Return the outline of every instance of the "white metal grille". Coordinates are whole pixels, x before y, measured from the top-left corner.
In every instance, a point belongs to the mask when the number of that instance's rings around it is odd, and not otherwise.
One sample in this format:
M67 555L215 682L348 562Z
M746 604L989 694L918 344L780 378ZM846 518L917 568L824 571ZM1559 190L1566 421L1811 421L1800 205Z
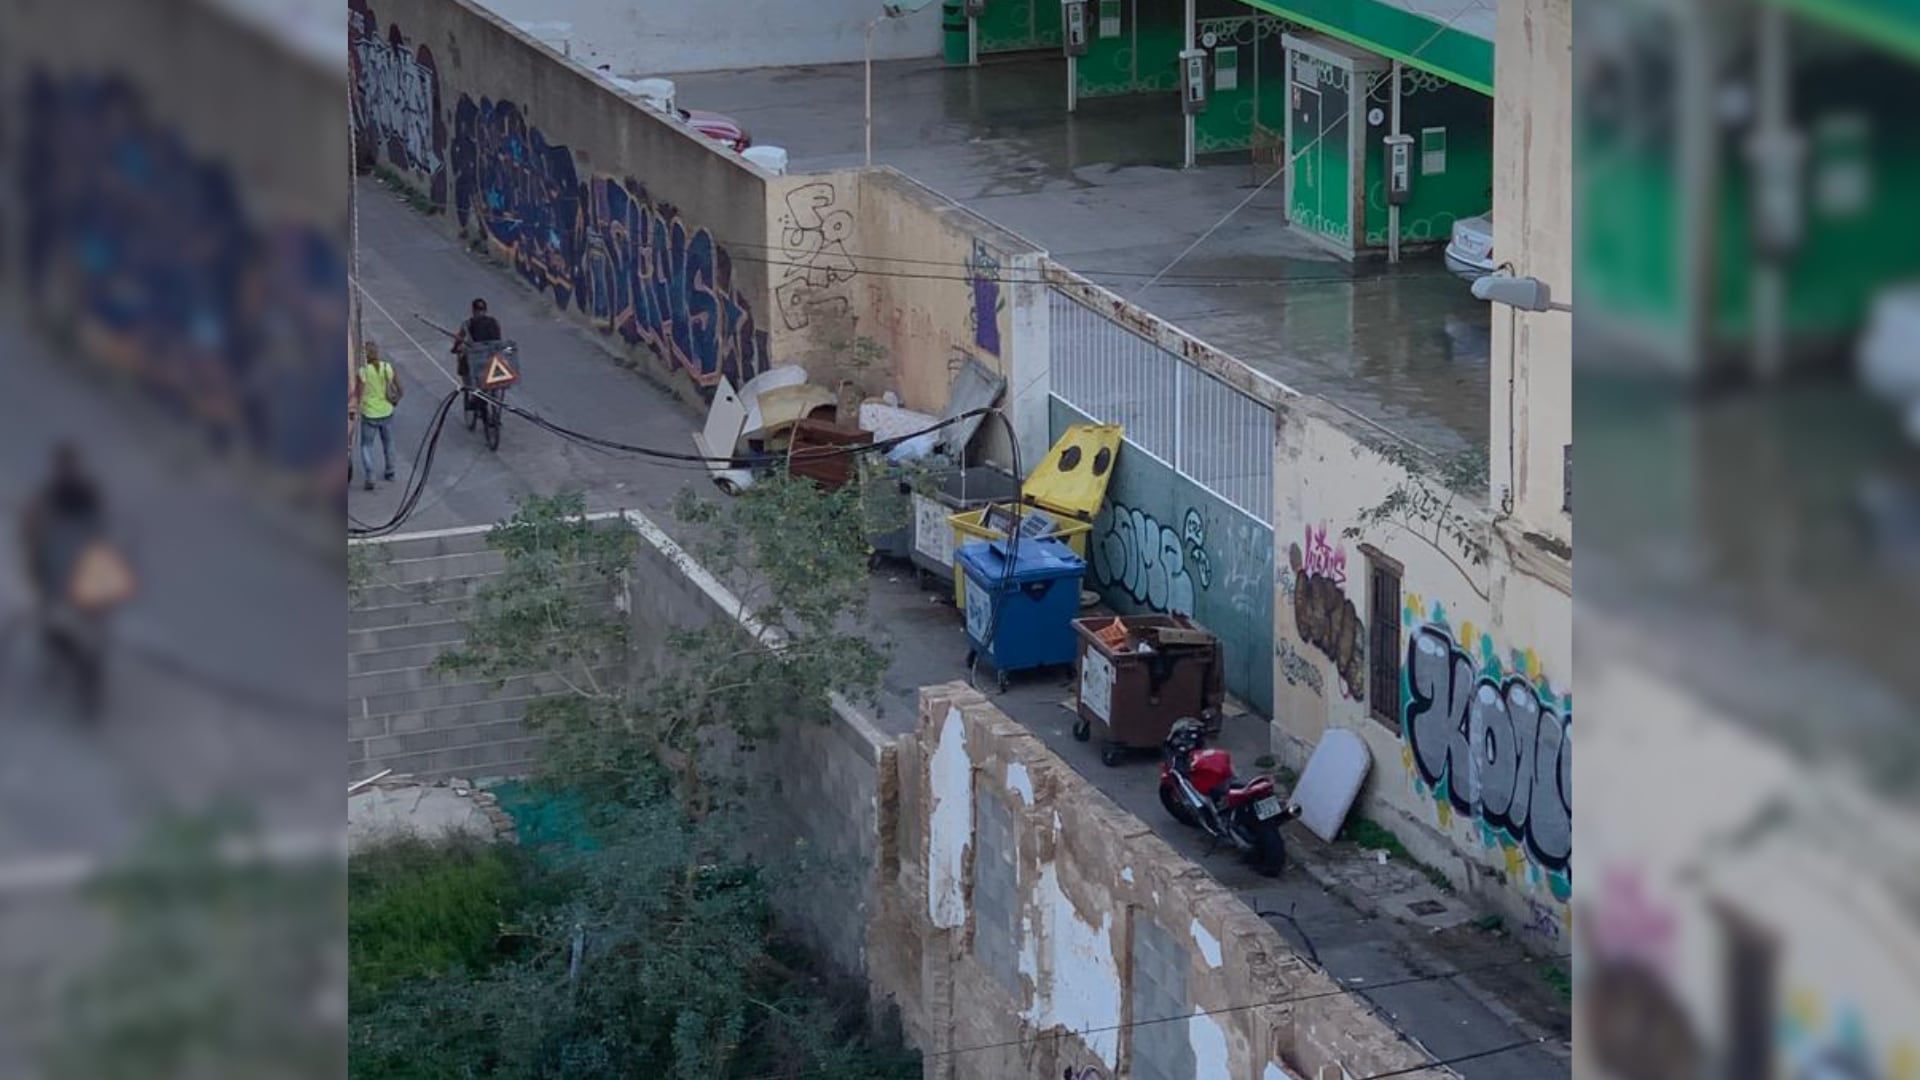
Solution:
M1169 351L1054 289L1050 299L1051 392L1071 407L1101 423L1122 423L1129 443L1159 459L1262 524L1272 525L1274 417L1270 407L1236 390Z

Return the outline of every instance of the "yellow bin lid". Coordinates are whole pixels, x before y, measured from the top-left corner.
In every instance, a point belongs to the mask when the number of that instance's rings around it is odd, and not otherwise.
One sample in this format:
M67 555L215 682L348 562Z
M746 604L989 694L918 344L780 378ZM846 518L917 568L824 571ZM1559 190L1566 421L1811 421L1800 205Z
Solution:
M1076 424L1068 428L1039 464L1029 473L1022 486L1022 500L1055 514L1090 522L1103 503L1124 434L1123 425Z

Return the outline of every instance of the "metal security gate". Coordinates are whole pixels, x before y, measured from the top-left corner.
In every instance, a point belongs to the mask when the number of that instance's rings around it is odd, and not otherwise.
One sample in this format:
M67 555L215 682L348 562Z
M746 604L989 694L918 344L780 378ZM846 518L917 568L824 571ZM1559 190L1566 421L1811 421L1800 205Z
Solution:
M1272 408L1205 372L1178 355L1092 309L1055 287L1050 290L1051 394L1096 422L1124 424L1126 441L1134 449L1151 455L1271 530L1274 493L1274 416Z

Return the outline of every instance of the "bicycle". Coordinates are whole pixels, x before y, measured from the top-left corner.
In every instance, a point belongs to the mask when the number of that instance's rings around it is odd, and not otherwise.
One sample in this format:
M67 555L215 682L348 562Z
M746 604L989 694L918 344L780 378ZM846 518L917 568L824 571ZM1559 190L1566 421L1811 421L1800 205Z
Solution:
M469 432L480 428L489 451L497 451L500 443L505 391L512 381L489 387L484 384L497 356L505 365L510 376L514 370L511 362L517 354L517 345L510 341L470 343L467 347L471 352L477 345L481 351L478 357L469 354L467 384L463 388L465 395L466 424ZM475 387L475 381L483 384Z

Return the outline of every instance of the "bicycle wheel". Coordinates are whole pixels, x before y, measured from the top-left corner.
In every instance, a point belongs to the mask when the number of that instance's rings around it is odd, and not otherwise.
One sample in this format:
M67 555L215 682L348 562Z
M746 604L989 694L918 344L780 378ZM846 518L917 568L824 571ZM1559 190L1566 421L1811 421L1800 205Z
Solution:
M488 403L486 407L486 417L485 440L489 451L497 451L500 443L502 414L502 410L500 404L496 399Z
M475 430L480 418L479 405L472 391L468 390L463 393L463 404L467 429L471 431Z

